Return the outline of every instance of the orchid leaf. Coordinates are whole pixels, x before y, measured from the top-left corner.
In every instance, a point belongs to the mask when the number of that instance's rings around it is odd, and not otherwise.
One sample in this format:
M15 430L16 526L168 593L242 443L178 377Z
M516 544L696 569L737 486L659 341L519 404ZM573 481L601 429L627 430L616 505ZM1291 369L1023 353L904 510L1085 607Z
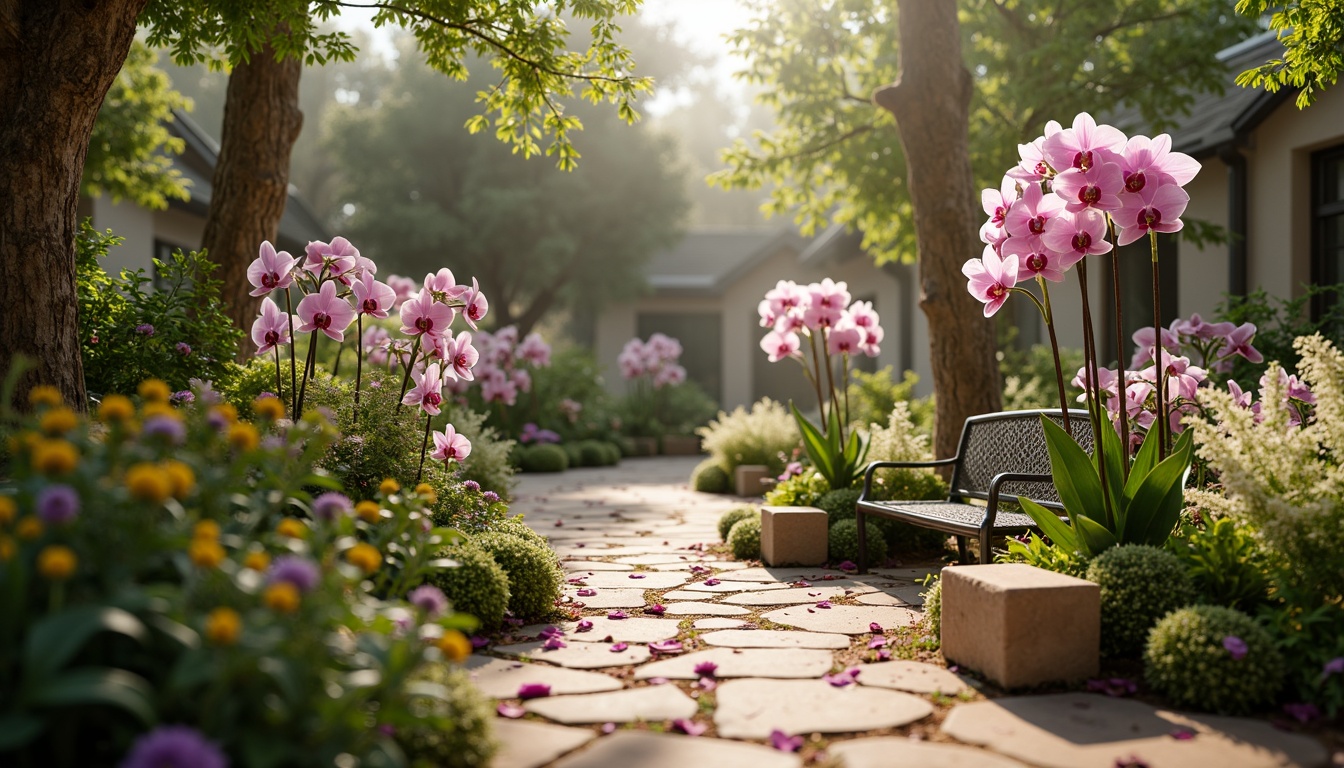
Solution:
M1130 504L1130 510L1123 538L1126 542L1151 544L1159 547L1165 542L1178 522L1184 499L1184 486L1188 477L1193 449L1192 431L1187 430L1178 440L1173 453L1154 467L1141 481Z
M1090 556L1094 556L1112 547L1116 546L1119 542L1115 534L1100 522L1086 517L1073 519L1074 529L1084 552Z
M835 452L831 451L829 445L829 435L823 435L820 430L803 416L796 406L791 403L790 407L803 439L804 447L809 458L819 473L831 483L835 477Z
M45 707L60 707L85 704L101 704L115 706L131 714L148 726L158 721L152 702L152 689L142 677L120 669L104 668L78 668L65 673L51 680L35 691L30 701L35 705Z
M1123 491L1125 483L1124 468L1125 452L1121 445L1117 428L1104 418L1096 431L1100 434L1103 450L1094 453L1094 466L1098 466L1104 456L1106 474L1103 485L1110 497L1111 507L1115 515L1114 525L1110 527L1117 532L1124 530Z
M1106 519L1100 480L1091 459L1070 434L1048 418L1042 417L1044 435L1051 462L1053 481L1063 505L1076 526L1078 517L1090 517L1101 522Z
M1073 551L1081 549L1073 528L1066 521L1061 519L1056 513L1025 497L1019 497L1018 502L1022 509L1053 542L1057 546L1063 547L1067 551Z
M1124 494L1125 504L1129 504L1142 481L1152 470L1157 465L1159 440L1155 434L1150 433L1150 437L1143 440L1141 446L1134 459L1128 480L1124 488Z
M24 655L24 666L33 677L43 677L54 673L70 662L93 635L105 631L121 634L136 640L143 640L147 634L144 624L132 614L122 609L95 605L85 605L42 618L29 632Z

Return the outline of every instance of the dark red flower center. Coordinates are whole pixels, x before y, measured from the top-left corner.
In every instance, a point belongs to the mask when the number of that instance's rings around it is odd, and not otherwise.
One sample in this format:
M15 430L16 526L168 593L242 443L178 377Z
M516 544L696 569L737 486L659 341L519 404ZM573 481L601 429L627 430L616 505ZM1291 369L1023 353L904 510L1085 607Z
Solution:
M1080 201L1087 205L1094 205L1100 201L1102 194L1099 187L1089 185L1081 188L1078 195Z
M1138 225L1145 228L1150 228L1160 223L1162 219L1160 211L1155 208L1145 208L1140 211L1138 215Z
M1027 256L1026 263L1028 269L1034 272L1041 272L1046 266L1047 260L1044 254L1033 253Z
M433 392L429 392L424 395L423 402L431 406L437 406L441 404L442 400L441 395Z
M1072 165L1076 168L1085 171L1089 170L1093 164L1093 153L1089 150L1077 152Z
M1090 234L1086 232L1076 233L1072 240L1072 245L1075 250L1080 252L1085 251L1092 245L1092 238Z
M479 320L482 316L482 312L479 306L474 303L467 308L466 311L467 316L474 321Z
M267 345L274 346L279 343L279 333L273 330L267 332L264 338Z
M415 324L416 329L422 332L428 332L432 330L434 326L433 319L427 316L423 316L416 319Z
M1036 164L1034 169L1037 174L1043 177L1049 174L1049 166L1043 161L1038 161Z
M1032 235L1041 235L1045 228L1046 220L1044 216L1038 215L1028 221L1028 228Z
M330 315L326 313L319 312L314 314L313 323L318 329L325 330L330 327L332 319Z
M1127 191L1134 193L1141 191L1146 186L1146 178L1144 173L1140 172L1125 175L1125 186Z
M1003 205L996 208L992 218L993 223L1001 225L1005 218L1007 210Z
M377 300L373 298L367 298L361 303L362 311L366 313L375 313L379 308Z
M277 272L268 272L262 276L262 287L273 289L277 286L280 278Z

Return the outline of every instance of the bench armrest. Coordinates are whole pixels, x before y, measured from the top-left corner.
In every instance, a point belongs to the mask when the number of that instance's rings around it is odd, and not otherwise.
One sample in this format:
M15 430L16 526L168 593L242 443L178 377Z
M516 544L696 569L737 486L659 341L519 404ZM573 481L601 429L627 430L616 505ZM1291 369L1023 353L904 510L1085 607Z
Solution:
M995 520L1002 485L1011 482L1053 482L1053 475L1046 474L1005 472L997 474L993 477L990 484L986 521L989 527L993 527Z
M958 460L957 456L952 458L930 461L876 461L869 464L865 471L863 490L859 500L867 500L870 494L872 478L876 470L882 468L927 468L954 465Z

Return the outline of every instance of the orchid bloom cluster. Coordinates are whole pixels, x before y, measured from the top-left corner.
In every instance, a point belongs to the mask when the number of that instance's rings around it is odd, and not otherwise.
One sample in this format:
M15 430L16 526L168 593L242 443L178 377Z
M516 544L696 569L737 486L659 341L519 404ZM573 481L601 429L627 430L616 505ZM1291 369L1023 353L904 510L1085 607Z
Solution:
M647 376L655 390L683 383L686 379L686 371L678 362L683 350L681 343L676 339L661 333L653 333L646 343L638 338L631 338L624 346L618 358L618 362L623 378L627 380L635 380Z
M484 332L478 333L476 343L480 352L478 377L481 382L481 397L486 402L512 406L516 404L518 395L532 391L531 369L550 367L552 348L536 331L520 339L516 326L507 326L493 333ZM465 394L465 383L460 383L451 389L458 394Z

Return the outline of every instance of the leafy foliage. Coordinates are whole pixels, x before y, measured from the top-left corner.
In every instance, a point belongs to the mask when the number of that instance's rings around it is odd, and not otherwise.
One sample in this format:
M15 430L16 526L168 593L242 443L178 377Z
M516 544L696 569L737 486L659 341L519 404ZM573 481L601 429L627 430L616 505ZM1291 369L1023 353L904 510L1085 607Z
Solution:
M886 422L899 403L905 403L911 427L919 433L927 435L932 433L934 413L933 397L921 398L914 397L914 389L920 378L912 371L905 371L900 382L893 382L893 370L891 366L887 366L871 374L860 370L850 370L851 382L848 389L848 398L852 422L862 425L881 424Z
M430 575L429 582L442 589L455 610L475 617L485 630L493 630L501 625L511 597L509 576L490 554L471 540L463 540L440 550L436 555L458 563L457 567L438 570Z
M1295 699L1316 705L1330 718L1344 711L1344 673L1333 671L1340 658L1344 658L1344 606L1338 601L1320 603L1313 593L1280 589L1276 596L1280 599L1275 604L1261 608L1257 617L1270 632L1285 661L1288 693Z
M1206 520L1204 525L1183 524L1177 534L1167 541L1166 549L1178 557L1188 573L1200 601L1249 612L1264 604L1269 593L1269 566L1251 531L1229 518Z
M821 497L832 490L823 476L818 473L804 470L804 472L781 481L766 493L764 500L767 505L778 506L814 506Z
M1059 409L1059 399L1053 358L1049 346L1037 344L1024 351L1006 347L999 354L1001 376L1004 384L1003 403L1004 410ZM1063 347L1060 351L1062 371L1076 371L1083 367L1084 359L1083 350ZM1075 392L1066 377L1066 396Z
M797 447L799 440L794 420L782 405L767 398L753 404L749 411L739 405L732 413L721 412L706 426L695 430L703 439L703 447L730 476L739 465L765 465L773 475L783 471L785 458Z
M816 471L823 476L832 489L849 488L862 479L869 447L869 437L858 430L851 430L846 441L838 416L833 416L824 431L805 418L792 402L790 407L803 439L804 450Z
M859 558L858 527L857 520L853 518L841 520L830 526L828 533L828 550L830 559L834 563L846 561L857 562ZM888 546L882 531L871 519L865 522L867 538L867 562L881 565L887 560Z
M732 490L733 481L725 470L712 457L699 462L693 471L690 480L692 488L699 492L720 494L727 493Z
M726 541L735 559L740 560L758 559L760 556L761 520L759 516L753 516L744 518L736 522L729 531Z
M559 446L551 444L538 444L530 446L521 447L518 453L519 459L519 468L526 473L543 473L564 472L569 466L567 455L564 449Z
M1225 714L1242 714L1252 712L1272 702L1283 683L1283 660L1269 634L1249 616L1229 608L1203 605L1184 608L1168 614L1153 628L1145 650L1145 679L1176 706ZM1245 644L1245 656L1237 658L1225 644L1230 637Z
M1301 358L1294 341L1301 337L1319 334L1337 345L1344 341L1344 303L1333 299L1344 295L1344 284L1324 285L1306 284L1300 296L1288 299L1270 295L1261 287L1243 296L1228 295L1215 311L1218 320L1239 324L1253 322L1257 329L1254 342L1264 359L1262 363L1253 363L1241 356L1231 357L1232 368L1224 377L1248 387L1262 377L1273 360L1286 370L1295 370ZM1314 320L1310 308L1319 301L1323 310Z
M515 617L525 619L542 619L554 610L555 601L559 599L564 578L557 556L546 544L501 531L484 533L474 537L473 541L494 558L509 576L509 609Z
M1344 9L1335 3L1304 0L1282 3L1273 3L1266 0L1238 0L1236 12L1257 20L1269 14L1269 29L1275 31L1285 50L1282 58L1276 58L1240 74L1236 81L1239 86L1265 89L1272 93L1285 86L1298 90L1296 102L1300 110L1311 105L1320 91L1337 82L1340 73L1344 71Z
M1006 543L1006 550L995 554L995 562L1010 562L1023 563L1040 568L1081 578L1085 577L1090 562L1080 552L1067 550L1048 542L1033 531L1026 535L1025 540L1017 538L1009 538Z
M1149 631L1159 618L1192 602L1194 594L1189 577L1180 560L1165 550L1146 545L1124 545L1106 550L1091 561L1085 577L1100 586L1102 654L1114 658L1134 657L1141 653Z
M741 506L729 510L719 517L717 529L721 539L727 541L733 526L739 521L750 518L760 518L760 513L755 507L747 506Z
M443 688L447 695L437 697L425 696L412 701L420 721L400 738L400 743L412 768L486 768L499 747L492 738L490 725L495 716L489 700L475 686L467 670L446 664L434 664L426 667L418 679Z
M928 461L934 458L929 447L929 434L915 426L916 417L907 402L897 401L888 413L886 425L874 424L870 431L869 461ZM946 485L939 475L924 469L882 468L875 471L872 487L872 498L879 500L929 500L946 498Z

